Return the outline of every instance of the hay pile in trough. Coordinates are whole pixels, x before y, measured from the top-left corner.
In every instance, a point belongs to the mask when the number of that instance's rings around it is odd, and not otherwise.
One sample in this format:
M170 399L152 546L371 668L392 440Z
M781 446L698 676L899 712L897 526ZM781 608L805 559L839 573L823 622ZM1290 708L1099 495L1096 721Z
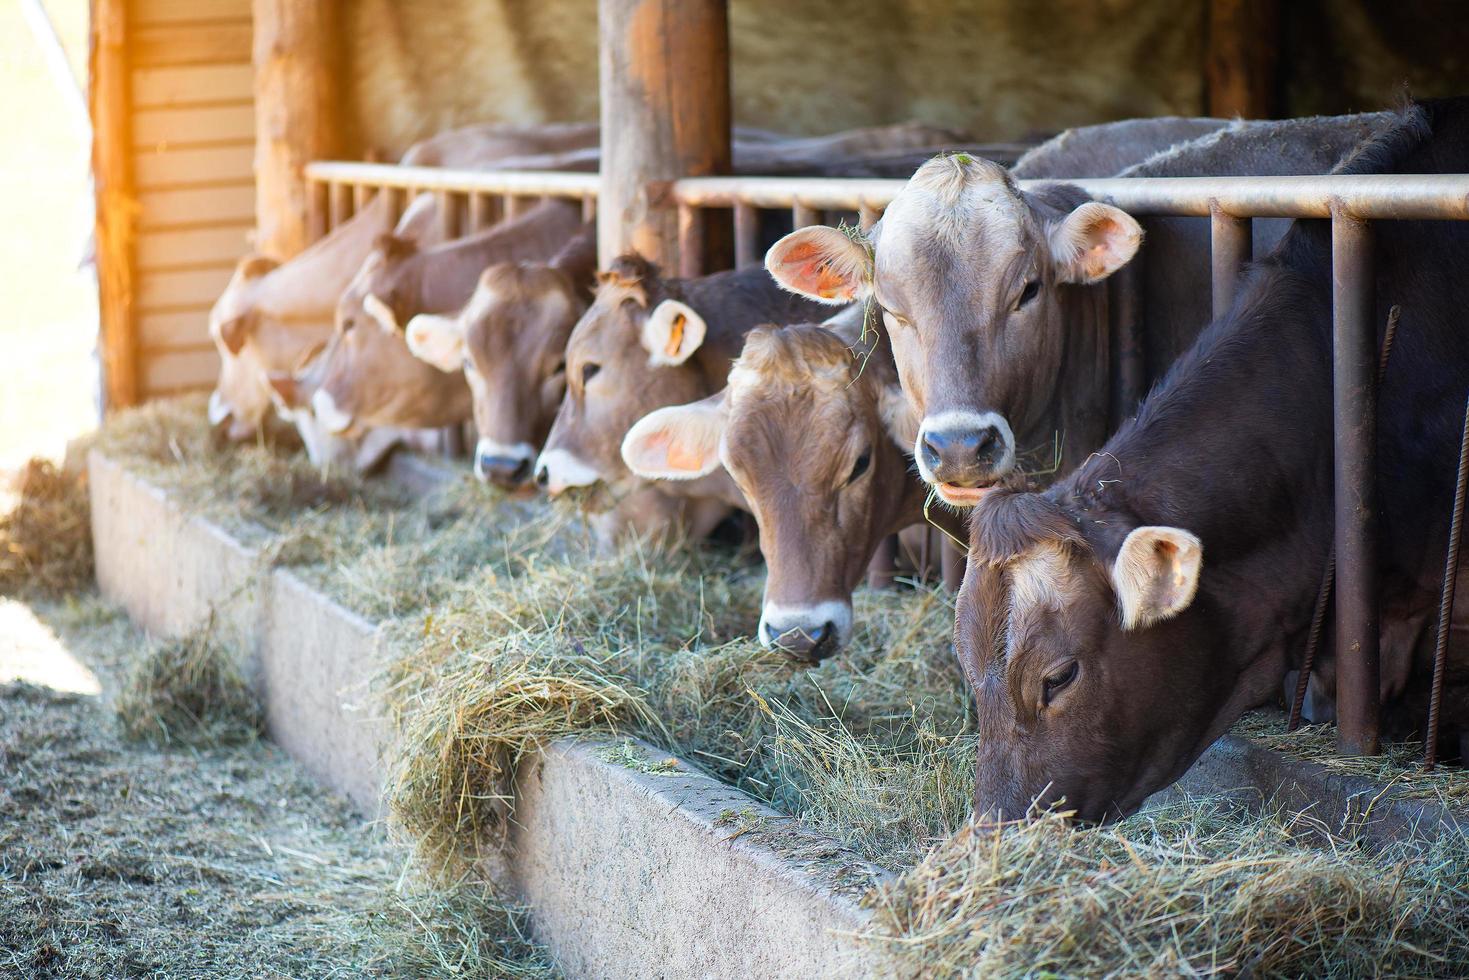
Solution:
M264 723L259 702L242 671L238 656L214 635L212 621L179 639L149 641L125 669L113 704L122 729L126 737L180 745L224 745L251 741L260 735Z
M4 493L0 493L0 542L0 595L58 596L88 588L94 576L88 491L83 477L67 473L45 459L31 459L21 471L14 487L13 503L6 505Z

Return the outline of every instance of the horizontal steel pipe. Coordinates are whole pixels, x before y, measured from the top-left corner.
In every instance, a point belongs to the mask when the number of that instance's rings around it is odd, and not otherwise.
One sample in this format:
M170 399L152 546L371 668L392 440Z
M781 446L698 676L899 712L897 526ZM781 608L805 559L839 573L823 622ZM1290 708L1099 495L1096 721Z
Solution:
M428 191L481 192L522 196L549 196L580 199L598 194L598 178L597 174L527 171L473 171L444 168L329 161L319 161L307 164L306 173L309 180L368 184L376 186Z

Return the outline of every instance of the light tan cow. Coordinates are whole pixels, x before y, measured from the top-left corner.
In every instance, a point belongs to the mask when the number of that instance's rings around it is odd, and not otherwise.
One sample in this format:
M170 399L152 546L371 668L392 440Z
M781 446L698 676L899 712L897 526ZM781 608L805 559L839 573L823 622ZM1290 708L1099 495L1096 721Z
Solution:
M508 489L518 489L529 482L533 465L565 392L565 348L572 330L589 305L596 268L596 227L589 224L548 263L499 263L484 270L466 306L453 315L420 314L409 321L406 332L409 352L443 371L463 370L472 395L478 440L474 456L476 476Z
M407 346L403 327L416 315L461 309L470 297L484 268L505 261L548 261L583 227L579 202L546 201L520 217L472 236L426 248L394 236L380 237L338 302L335 328L320 367L320 381L310 401L316 417L329 432L343 434L380 426L419 428L449 426L469 419L472 409L471 395L462 371L446 372L412 355Z
M621 449L630 470L647 479L682 480L724 469L735 480L758 523L761 548L768 567L759 633L762 645L781 648L812 663L838 652L850 640L853 594L883 538L922 521L927 489L914 472L909 454L917 426L906 405L887 343L864 304L856 304L825 323L759 328L749 334L724 390L704 401L661 409L646 416L630 429Z

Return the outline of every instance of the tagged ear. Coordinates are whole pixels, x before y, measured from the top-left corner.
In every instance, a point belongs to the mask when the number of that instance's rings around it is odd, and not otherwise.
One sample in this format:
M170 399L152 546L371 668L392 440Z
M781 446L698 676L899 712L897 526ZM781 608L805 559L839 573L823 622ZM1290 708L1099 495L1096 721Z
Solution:
M1202 567L1202 544L1196 536L1181 529L1162 526L1143 526L1135 529L1128 534L1113 565L1112 580L1121 608L1124 629L1131 630L1143 628L1176 615L1191 605L1196 592Z
M1097 282L1109 276L1133 258L1142 242L1142 228L1130 215L1116 207L1098 202L1088 202L1075 209L1048 232L1051 250L1062 280L1070 283L1083 284Z
M406 330L407 346L413 355L442 371L451 372L460 370L463 365L464 349L464 334L460 321L456 318L420 313L409 320Z
M841 231L820 225L806 227L785 236L771 247L765 257L766 268L779 285L788 290L822 302L839 306L870 295L873 266L870 248L865 242L857 242Z
M363 302L364 311L375 320L382 329L390 333L398 333L398 327L395 314L389 305L373 294L368 293Z
M675 300L664 300L649 313L642 327L641 342L650 355L650 364L673 366L683 363L702 345L706 332L706 324L702 317L688 305Z
M720 466L719 448L728 416L726 390L702 401L659 409L642 418L629 430L622 443L621 451L624 461L633 473L645 479L689 480L708 475Z
M883 385L879 397L879 411L885 429L889 436L904 453L912 453L917 442L920 426L920 422L899 385Z
M253 317L251 313L245 313L228 320L218 323L215 331L217 340L232 355L239 355L253 326Z

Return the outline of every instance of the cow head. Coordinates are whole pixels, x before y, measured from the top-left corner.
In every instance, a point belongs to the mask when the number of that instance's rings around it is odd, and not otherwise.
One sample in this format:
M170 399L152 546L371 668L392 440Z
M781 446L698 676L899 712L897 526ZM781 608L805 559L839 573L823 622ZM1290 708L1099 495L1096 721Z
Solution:
M979 738L975 795L975 813L1009 819L1024 816L1035 801L1044 806L1060 802L1086 820L1106 819L1134 812L1147 796L1176 779L1250 705L1270 696L1284 666L1271 675L1231 658L1231 628L1216 599L1199 589L1204 557L1200 539L1183 528L1142 524L1123 511L1086 509L1073 498L997 490L973 510L969 569L956 604L955 650L976 698Z
M652 265L637 256L623 256L600 275L595 301L575 326L565 351L566 391L536 467L536 481L554 496L570 490L606 489L617 498L639 482L626 466L619 451L625 435L636 421L659 407L693 401L711 393L697 356L707 328L701 315L678 298ZM596 506L598 495L588 495L588 504Z
M427 428L457 424L470 414L469 394L460 371L445 372L412 355L405 340L404 326L418 310L419 282L423 263L419 248L413 241L382 234L340 298L332 340L326 352L311 404L319 423L330 432L343 435L377 427Z
M252 438L271 408L270 390L266 380L268 369L264 356L267 352L259 341L279 332L270 330L273 313L260 302L261 283L279 264L265 256L253 255L239 261L229 283L212 308L209 319L209 330L221 360L220 376L209 400L209 421L213 425L222 427L230 439L237 441Z
M1116 207L1085 199L1077 189L1057 184L1033 193L1022 192L1002 166L964 154L936 157L918 170L866 237L816 225L798 230L775 244L766 257L767 269L788 289L836 304L873 296L881 305L905 392L920 424L914 451L921 475L954 506L969 506L1016 467L1017 452L1050 444L1055 432L1046 424L1053 416L1067 351L1069 303L1081 302L1074 288L1102 280L1131 259L1142 239L1139 225Z
M442 371L463 371L473 397L474 418L479 435L474 471L481 478L513 490L529 482L537 453L550 428L566 389L566 344L587 302L566 274L545 264L504 263L491 266L481 275L472 298L458 314L442 316L421 313L408 323L407 341L410 352Z
M759 634L764 646L781 648L804 660L816 662L840 650L851 637L851 597L881 539L894 530L921 499L921 485L911 477L905 449L912 435L903 429L906 407L891 366L878 355L855 352L841 337L818 325L800 325L783 328L761 327L749 334L724 391L703 401L659 410L639 421L628 433L621 452L633 472L650 479L697 478L722 464L740 488L758 522L761 548L768 568ZM900 428L898 438L891 435L890 421Z

